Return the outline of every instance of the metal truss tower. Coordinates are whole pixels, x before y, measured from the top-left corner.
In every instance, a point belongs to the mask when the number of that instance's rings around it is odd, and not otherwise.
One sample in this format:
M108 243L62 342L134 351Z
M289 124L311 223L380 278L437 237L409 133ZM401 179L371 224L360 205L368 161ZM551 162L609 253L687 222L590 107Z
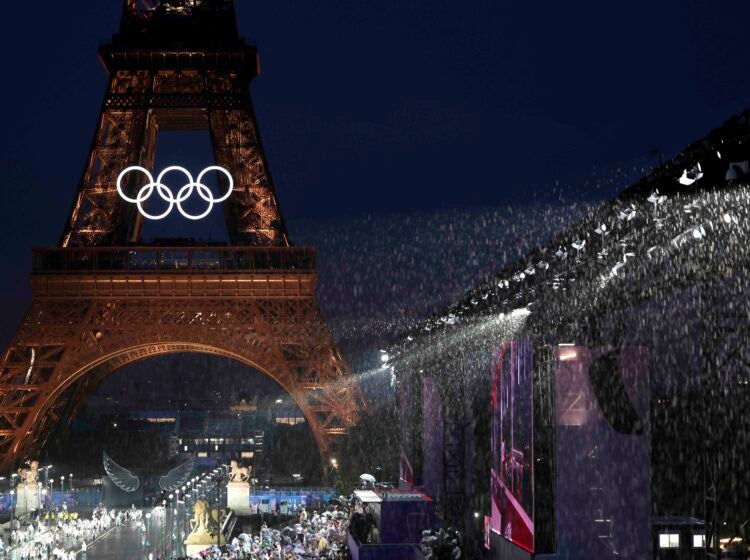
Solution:
M293 397L309 423L324 460L334 451L336 438L354 424L365 403L360 390L327 327L315 301L315 254L312 248L291 246L279 208L257 127L249 91L250 81L260 73L256 48L239 37L232 0L125 0L120 31L98 53L110 77L92 144L69 217L57 248L35 250L32 275L33 295L32 305L0 363L0 466L5 469L38 452L54 426L64 422L104 377L123 365L157 355L180 352L204 352L234 358L271 376ZM230 246L153 246L141 242L142 218L135 205L122 200L115 187L119 173L128 166L153 167L157 134L163 130L201 130L209 130L216 164L230 171L235 186L224 206Z

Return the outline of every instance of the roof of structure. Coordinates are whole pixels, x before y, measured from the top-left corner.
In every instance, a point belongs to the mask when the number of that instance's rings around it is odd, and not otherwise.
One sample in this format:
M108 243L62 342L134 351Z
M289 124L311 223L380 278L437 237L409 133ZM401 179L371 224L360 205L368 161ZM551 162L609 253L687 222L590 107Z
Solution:
M486 330L493 333L523 330L549 334L558 328L665 294L672 293L731 275L741 266L747 266L745 244L750 227L750 201L746 181L750 175L750 115L749 111L732 118L678 155L525 257L500 271L493 279L470 290L451 306L416 324L391 346L389 354L398 356L421 341L429 340L433 349L437 341L463 334L476 339Z

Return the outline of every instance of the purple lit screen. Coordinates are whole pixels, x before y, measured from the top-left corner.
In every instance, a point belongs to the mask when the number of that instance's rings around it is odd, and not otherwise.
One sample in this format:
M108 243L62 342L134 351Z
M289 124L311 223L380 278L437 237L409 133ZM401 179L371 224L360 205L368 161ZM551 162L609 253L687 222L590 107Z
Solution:
M502 344L493 357L491 399L492 404L491 471L491 496L492 506L490 524L490 529L529 552L534 551L533 495L533 353L530 339L526 338Z

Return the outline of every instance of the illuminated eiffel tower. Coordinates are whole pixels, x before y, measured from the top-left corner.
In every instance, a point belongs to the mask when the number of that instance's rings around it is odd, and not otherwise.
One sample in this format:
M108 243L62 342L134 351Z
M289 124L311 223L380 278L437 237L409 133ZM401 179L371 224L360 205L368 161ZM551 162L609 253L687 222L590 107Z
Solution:
M261 143L248 86L259 70L256 48L239 37L232 0L126 0L119 32L99 52L110 79L89 155L59 247L34 250L32 304L0 364L0 466L6 469L37 453L54 427L69 420L80 405L105 377L124 365L158 355L182 352L202 352L229 357L256 368L276 380L294 399L308 422L325 461L331 458L337 438L356 422L365 400L326 325L315 300L315 249L290 245ZM209 130L215 159L233 179L219 174L219 188L232 189L224 207L230 245L164 247L141 243L143 214L118 193L118 176L130 165L152 170L157 136L161 130ZM122 189L137 190L138 173L129 174Z

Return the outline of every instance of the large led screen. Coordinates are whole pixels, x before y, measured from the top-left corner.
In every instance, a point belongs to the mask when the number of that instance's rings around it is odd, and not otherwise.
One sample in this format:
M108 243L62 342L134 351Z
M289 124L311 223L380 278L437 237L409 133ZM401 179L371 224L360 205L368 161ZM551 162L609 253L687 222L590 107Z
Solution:
M502 344L493 357L491 397L492 415L491 446L492 459L491 470L491 499L492 505L490 524L492 530L518 546L530 552L534 551L533 496L533 356L531 339L525 338Z

